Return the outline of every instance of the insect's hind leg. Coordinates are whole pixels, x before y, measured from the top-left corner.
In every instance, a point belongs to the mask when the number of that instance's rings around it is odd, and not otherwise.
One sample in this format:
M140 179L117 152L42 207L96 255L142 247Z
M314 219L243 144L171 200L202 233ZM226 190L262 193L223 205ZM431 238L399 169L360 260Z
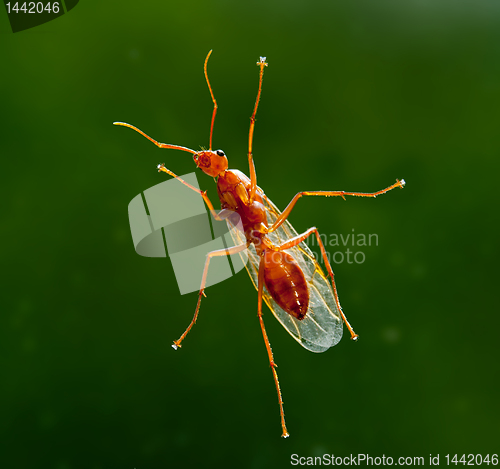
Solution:
M315 235L321 250L322 256L328 272L331 278L335 301L337 308L341 315L343 320L351 335L351 340L357 341L359 337L354 331L343 312L339 300L333 272L325 249L318 231L316 227L312 227L302 234L290 239L290 240L277 247L278 251L286 250L299 244L314 233Z
M232 247L227 249L223 249L209 252L205 263L199 295L195 312L194 316L191 322L185 331L178 340L174 341L172 347L176 350L181 347L181 343L189 332L193 326L196 322L198 315L200 307L201 301L202 296L204 296L204 289L205 287L210 259L213 257L218 257L237 253L242 251L247 248L247 244L243 244L241 245Z
M285 422L282 397L278 377L276 370L277 365L274 361L274 357L264 324L262 314L262 300L264 281L264 257L262 257L259 267L258 282L258 316L270 363L274 379L279 401L282 430L282 437L286 439L289 435Z

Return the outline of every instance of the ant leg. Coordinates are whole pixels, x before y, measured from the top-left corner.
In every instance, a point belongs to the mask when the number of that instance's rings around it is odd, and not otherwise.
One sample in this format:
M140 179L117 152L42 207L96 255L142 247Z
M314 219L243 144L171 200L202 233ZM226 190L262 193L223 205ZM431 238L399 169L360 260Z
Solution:
M294 206L301 197L306 195L309 196L324 196L328 197L335 196L341 196L345 201L345 196L369 197L374 198L387 192L397 187L403 188L406 184L404 179L400 180L396 179L396 183L382 190L371 193L364 193L340 191L306 191L297 193L286 208L277 219L275 223L265 232L270 233L276 229L286 220Z
M263 321L262 312L262 300L264 280L264 257L262 257L259 265L258 284L258 316L269 359L277 391L279 401L281 421L282 431L282 438L288 438L289 434L286 428L283 406L283 402L278 377L276 370L277 365L275 364L273 354Z
M234 246L230 248L213 251L208 253L204 268L201 285L199 293L199 296L194 316L191 322L185 331L178 340L174 341L172 347L176 350L181 347L181 343L189 332L193 326L196 322L200 307L202 294L204 297L204 290L206 282L208 272L209 262L212 257L218 257L233 254L235 254L244 250L248 247L248 244L243 244L238 246Z
M359 336L354 331L343 312L339 300L336 286L334 278L334 274L319 233L316 227L312 227L302 234L295 237L275 248L279 251L286 250L299 244L314 233L316 237L321 250L322 256L332 281L332 285L336 306L341 315L343 320L351 335L351 340L357 341Z
M215 210L208 196L206 191L202 191L194 187L185 181L170 170L165 167L164 164L159 164L157 168L159 172L164 172L172 176L187 187L200 194L211 213L214 218L218 221L223 220Z
M264 67L268 65L265 61L267 59L264 57L260 57L260 61L256 64L260 67L259 82L259 87L254 109L252 115L250 119L249 142L248 157L251 183L249 197L251 203L254 199L257 182L256 184L256 175L255 166L253 160L252 149L254 128L255 124L255 118L259 102L262 89L262 84L264 71Z

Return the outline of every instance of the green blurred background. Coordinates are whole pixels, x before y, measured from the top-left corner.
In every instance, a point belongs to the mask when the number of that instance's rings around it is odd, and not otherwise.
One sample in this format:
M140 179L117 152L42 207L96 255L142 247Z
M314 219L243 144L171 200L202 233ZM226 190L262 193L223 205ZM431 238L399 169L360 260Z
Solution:
M6 13L0 15L1 98L0 309L0 456L3 467L32 468L288 467L291 454L302 456L366 454L373 456L422 456L470 453L499 454L498 234L498 196L500 92L500 9L497 0L301 1L217 2L81 2L69 14L39 27L12 35ZM346 339L325 354L303 350L267 311L264 317L279 369L290 439L281 440L277 398L256 314L256 293L245 271L208 289L197 324L177 353L170 346L191 320L198 294L180 296L169 259L147 259L134 253L126 209L133 196L166 179L154 169L161 161L180 175L195 168L188 154L158 149L133 131L110 125L117 120L133 123L159 140L196 149L208 145L211 103L203 75L203 60L212 48L209 73L219 106L213 145L226 151L231 166L248 173L246 154L249 120L257 89L259 55L269 58L253 145L259 184L281 209L300 190L374 191L405 177L408 186L376 199L301 199L290 219L299 232L314 225L325 234L377 233L380 244L365 248L366 263L334 265L342 307L361 338L357 345ZM199 182L216 203L214 181L200 173Z

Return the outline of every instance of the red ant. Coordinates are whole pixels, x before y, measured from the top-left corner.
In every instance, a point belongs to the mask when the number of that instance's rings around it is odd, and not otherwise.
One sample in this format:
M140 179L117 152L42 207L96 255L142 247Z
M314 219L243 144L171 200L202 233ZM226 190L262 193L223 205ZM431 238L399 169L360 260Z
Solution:
M244 229L236 246L211 252L207 255L195 314L190 324L178 340L174 341L173 348L177 349L197 320L211 258L247 251L249 259L246 267L258 292L258 315L279 399L282 430L282 437L289 437L285 423L282 397L272 351L263 321L262 306L263 299L276 317L293 337L308 350L320 353L337 344L342 336L342 322L346 324L353 340L359 339L342 311L339 301L333 272L317 229L313 227L298 235L287 219L298 200L303 196L341 196L345 201L345 196L375 197L398 187L403 188L406 181L400 180L383 190L371 193L363 193L339 191L307 191L297 193L282 214L257 185L252 149L255 118L261 94L264 70L267 65L265 56L257 63L260 69L258 94L250 121L248 152L250 178L238 170L229 170L227 157L222 150L212 150L212 139L214 122L218 107L207 75L207 63L212 51L207 56L204 65L205 78L214 104L210 131L209 150L196 151L177 145L159 143L134 126L119 121L114 124L131 128L144 136L160 148L176 149L192 153L196 166L206 174L216 179L221 211L217 213L205 191L201 191L187 183L163 165L158 165L158 171L167 173L200 194L214 217L218 220L230 220L235 211L239 215ZM311 234L316 236L330 279L325 275L305 241Z

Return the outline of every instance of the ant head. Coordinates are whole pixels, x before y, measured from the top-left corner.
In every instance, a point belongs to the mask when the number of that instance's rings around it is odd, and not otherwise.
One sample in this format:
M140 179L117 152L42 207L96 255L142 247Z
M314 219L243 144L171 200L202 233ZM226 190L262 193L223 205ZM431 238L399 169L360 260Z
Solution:
M226 157L224 152L221 150L211 151L213 150L202 150L194 154L194 160L198 168L208 175L214 177L218 176L228 169L228 161Z

